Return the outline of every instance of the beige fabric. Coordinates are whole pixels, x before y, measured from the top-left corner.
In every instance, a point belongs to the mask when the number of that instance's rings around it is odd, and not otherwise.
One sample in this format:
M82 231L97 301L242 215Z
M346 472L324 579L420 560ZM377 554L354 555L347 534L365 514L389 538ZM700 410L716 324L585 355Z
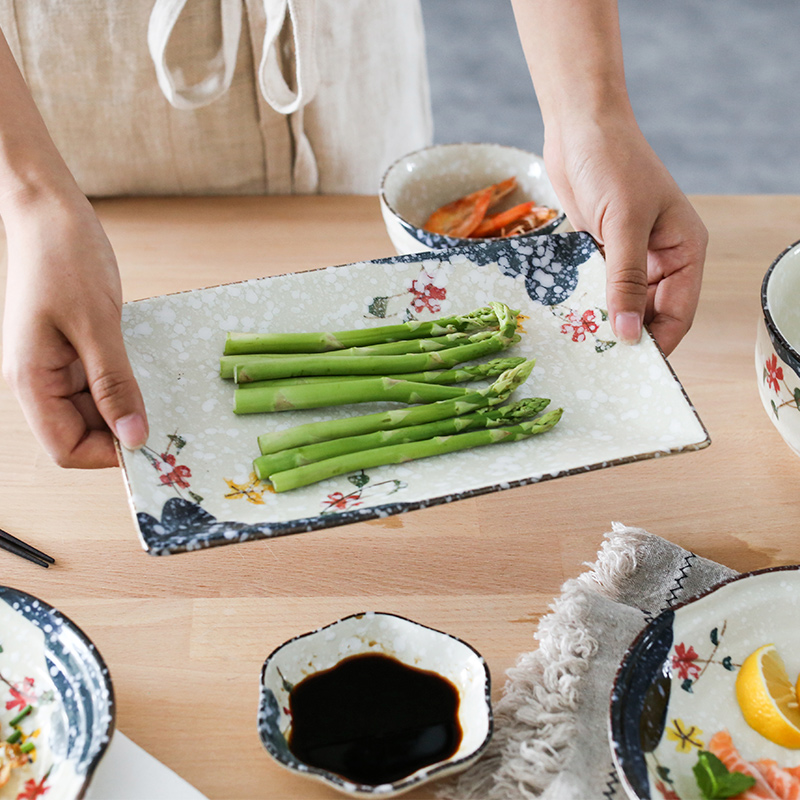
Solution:
M155 0L17 0L0 0L0 24L56 143L84 191L91 196L130 194L279 194L295 192L374 193L385 168L398 156L431 142L432 130L421 15L418 0Z

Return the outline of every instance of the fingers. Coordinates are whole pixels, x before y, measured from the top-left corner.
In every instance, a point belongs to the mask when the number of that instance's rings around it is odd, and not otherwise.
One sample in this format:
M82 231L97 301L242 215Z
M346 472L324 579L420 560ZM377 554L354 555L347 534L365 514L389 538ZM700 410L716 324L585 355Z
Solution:
M609 316L614 332L620 342L627 344L635 344L640 340L647 303L648 286L647 267L648 242L653 222L629 216L619 216L613 219L606 216L602 226L607 275L607 300Z
M117 466L118 461L112 435L107 428L103 430L90 428L78 405L73 402L73 398L63 397L49 397L24 407L25 414L31 428L52 459L61 467L91 469ZM79 401L79 405L86 403Z
M679 259L680 266L653 286L652 293L652 312L648 315L650 331L666 356L672 353L692 325L700 292L707 239L703 230L699 236L680 249L684 253ZM656 260L665 254L657 253L651 257ZM675 259L678 254L670 253L666 256Z
M87 386L97 410L124 447L133 450L141 448L147 442L148 428L143 399L128 359L118 321L106 319L84 331L75 346L84 368Z
M72 337L79 343L75 349L62 335L45 326L36 329L20 357L20 349L6 342L3 367L5 376L14 389L32 431L52 459L60 466L68 468L98 468L116 466L118 462L112 430L124 446L134 449L146 443L148 430L143 402L128 361L118 324L112 320L110 327L101 325L92 334L88 325Z

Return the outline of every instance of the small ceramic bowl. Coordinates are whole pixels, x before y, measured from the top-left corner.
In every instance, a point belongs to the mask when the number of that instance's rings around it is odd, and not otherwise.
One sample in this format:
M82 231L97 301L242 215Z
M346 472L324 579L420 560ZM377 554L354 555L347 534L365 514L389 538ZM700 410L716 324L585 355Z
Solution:
M756 339L755 358L760 398L768 415L788 445L796 454L800 455L800 242L796 242L781 253L769 268L763 280L761 292L762 315Z
M630 800L695 800L702 796L693 770L701 751L719 751L729 740L746 762L773 759L781 768L800 768L800 751L775 745L748 725L737 702L736 682L739 669L748 656L763 645L774 644L784 661L790 681L794 684L800 672L800 637L797 630L800 590L800 566L785 566L738 575L696 597L662 612L645 627L624 655L615 680L610 703L609 734L613 758L622 783Z
M402 255L488 241L489 239L449 237L427 231L421 227L434 210L460 197L513 176L517 177L518 187L503 200L493 212L502 210L530 200L559 211L554 219L534 231L509 238L521 238L554 232L565 225L565 215L549 180L541 157L514 147L488 143L454 143L429 147L407 154L391 165L383 177L380 188L380 204L387 231L398 253Z
M264 748L283 766L303 776L319 780L351 796L394 796L430 780L466 769L476 760L488 745L492 732L492 714L490 702L490 675L484 659L469 645L454 637L393 614L374 612L364 612L347 617L319 629L296 637L277 648L265 661L261 675L258 729ZM289 748L292 720L289 708L289 695L295 685L308 676L334 667L348 657L367 653L389 656L406 665L435 674L450 682L458 692L458 720L462 733L460 744L450 757L422 768L391 783L374 784L356 783L330 771L302 763Z

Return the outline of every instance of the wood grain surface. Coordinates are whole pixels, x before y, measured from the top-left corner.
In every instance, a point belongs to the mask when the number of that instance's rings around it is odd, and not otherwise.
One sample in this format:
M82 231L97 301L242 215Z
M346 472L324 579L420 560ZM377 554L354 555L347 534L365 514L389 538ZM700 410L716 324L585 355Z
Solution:
M139 546L119 471L64 471L53 465L35 442L8 387L0 384L0 527L51 553L59 563L47 571L0 551L0 583L30 592L60 609L86 631L108 662L117 694L117 727L211 798L223 800L311 800L339 796L324 786L298 778L277 766L264 751L254 729L262 660L284 640L357 611L372 609L398 613L465 639L485 655L493 676L495 698L501 696L505 673L520 653L533 649L535 626L564 581L579 574L594 557L613 520L639 526L740 571L800 561L797 515L800 492L800 462L783 442L760 405L754 361L754 336L760 319L759 284L774 256L800 237L799 197L693 197L711 235L702 296L694 327L669 360L711 435L712 445L703 451L625 465L351 526L161 558L146 555ZM394 254L374 197L284 197L233 199L129 199L97 202L97 210L117 253L127 299ZM409 798L433 798L433 786L418 788Z

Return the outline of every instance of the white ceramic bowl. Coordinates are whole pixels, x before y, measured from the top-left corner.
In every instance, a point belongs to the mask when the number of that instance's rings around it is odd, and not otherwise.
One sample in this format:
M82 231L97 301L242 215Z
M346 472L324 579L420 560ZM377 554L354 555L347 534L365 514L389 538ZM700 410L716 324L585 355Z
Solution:
M566 218L546 173L543 158L532 153L513 147L488 143L455 143L431 146L405 155L390 166L382 179L380 190L380 205L388 233L397 251L401 255L487 241L483 239L465 239L430 233L421 227L433 211L457 198L512 176L517 178L518 186L498 207L498 211L531 200L557 210L558 216L532 233L520 234L517 238L550 233L565 227Z
M785 441L796 454L800 455L800 242L796 242L779 255L769 268L763 280L761 293L762 319L759 324L755 352L755 359L760 397L767 413Z
M277 648L265 661L261 676L258 730L264 747L283 766L303 776L319 780L351 796L371 796L390 797L411 789L427 781L460 771L471 765L488 745L492 731L492 715L490 701L490 675L483 658L470 646L457 638L396 615L376 612L366 612L347 617L317 630L296 637ZM449 758L424 767L398 781L377 785L354 783L335 773L306 764L299 760L289 748L292 720L289 710L289 695L294 685L310 675L332 668L348 657L365 653L387 655L413 667L435 673L454 685L459 695L458 720L463 734L457 750Z

